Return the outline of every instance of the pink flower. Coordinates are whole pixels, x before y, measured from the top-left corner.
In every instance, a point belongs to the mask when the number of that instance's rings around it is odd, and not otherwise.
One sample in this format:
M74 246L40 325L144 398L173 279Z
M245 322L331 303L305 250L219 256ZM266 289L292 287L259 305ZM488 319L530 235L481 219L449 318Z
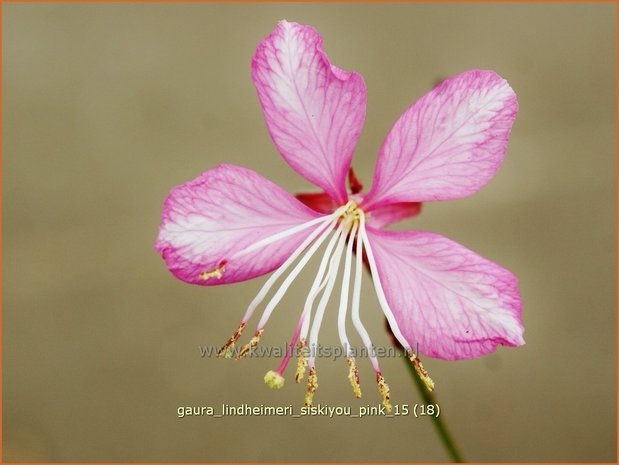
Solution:
M492 71L472 70L447 79L407 109L392 128L381 147L371 190L364 195L350 168L353 153L364 123L367 94L362 76L333 66L322 48L322 38L312 27L281 21L273 32L259 44L252 62L252 75L271 137L283 157L294 170L325 191L321 194L301 194L297 199L252 170L230 165L220 165L173 189L165 201L156 247L174 276L189 283L208 286L239 282L273 272L247 310L237 330L219 353L229 358L247 323L279 278L288 273L265 307L252 339L236 353L239 358L256 347L271 314L294 279L323 243L327 245L291 340L300 350L296 379L300 380L309 364L309 377L306 403L310 405L317 385L315 351L320 327L343 258L343 272L338 319L339 338L348 358L349 378L356 395L360 397L359 376L346 330L349 306L352 322L368 351L385 406L389 403L389 391L372 350L372 343L360 317L360 293L363 269L362 258L367 257L378 300L393 332L430 390L433 386L416 353L447 360L469 359L493 352L498 345L517 346L524 344L520 296L516 278L511 272L440 235L421 231L387 231L383 227L418 213L421 202L464 198L482 188L501 166L518 106L516 96L505 80ZM287 354L279 368L266 374L265 381L274 388L283 386L283 375L291 354ZM346 191L346 177L350 174L351 193Z

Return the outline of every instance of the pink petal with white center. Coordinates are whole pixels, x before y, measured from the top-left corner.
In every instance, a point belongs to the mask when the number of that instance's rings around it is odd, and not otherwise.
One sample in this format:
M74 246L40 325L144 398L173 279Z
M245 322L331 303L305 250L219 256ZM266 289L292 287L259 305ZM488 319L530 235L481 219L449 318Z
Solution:
M219 165L194 180L173 189L165 200L156 248L161 254L171 272L178 278L189 283L203 285L217 285L247 280L267 273L279 267L316 227L310 227L238 258L234 256L257 242L321 216L308 208L288 193L252 170L230 165Z
M518 109L516 95L506 81L492 71L473 70L465 72L444 81L410 107L397 121L384 142L378 158L372 189L366 197L366 210L381 204L408 201L427 201L457 199L473 194L487 183L500 167L507 149L509 134Z
M376 262L378 275L388 302L401 332L412 347L424 355L449 360L474 358L493 352L498 345L517 346L524 344L521 316L522 303L516 277L511 272L446 238L434 233L411 231L404 232L384 231L368 228L367 232Z
M323 189L340 205L346 202L345 178L351 163L353 153L364 123L367 97L365 83L359 74L342 70L331 64L322 47L323 39L314 28L284 21L280 21L276 29L260 43L252 61L252 75L270 134L283 157L299 174Z

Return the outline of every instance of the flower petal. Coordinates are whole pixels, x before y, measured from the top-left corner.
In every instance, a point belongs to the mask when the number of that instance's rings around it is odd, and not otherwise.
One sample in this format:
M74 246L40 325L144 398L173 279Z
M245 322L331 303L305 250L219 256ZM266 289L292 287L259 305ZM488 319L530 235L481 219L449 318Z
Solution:
M368 223L375 228L382 228L392 224L409 218L418 215L421 211L422 203L418 202L398 202L400 203L387 204L375 208L370 212L368 214Z
M329 214L333 212L337 209L337 205L329 195L324 192L320 192L316 193L301 193L294 195L297 199L307 206L320 213Z
M340 205L346 202L345 178L351 163L353 152L364 123L367 94L364 80L359 74L342 70L332 65L322 48L323 39L313 27L281 21L273 32L260 43L252 61L252 76L271 136L282 155L292 168L307 179L323 189Z
M320 217L318 213L308 208L285 191L252 170L230 165L220 165L202 174L196 179L173 189L165 201L156 249L160 252L170 270L177 278L190 283L202 285L215 285L243 281L269 272L280 266L314 229L308 228L238 258L233 256L256 242L276 234Z
M476 192L491 179L502 163L507 147L509 134L518 109L516 95L506 81L492 71L473 70L465 72L444 81L410 107L397 121L384 142L378 158L372 189L366 197L366 209L381 204L408 201L430 201L462 198Z
M387 300L401 332L413 348L425 355L450 360L473 358L493 352L498 345L517 346L524 344L521 317L521 300L516 277L509 271L492 262L481 257L457 243L434 233L411 231L401 232L377 230L368 226L367 233L376 262L378 274Z

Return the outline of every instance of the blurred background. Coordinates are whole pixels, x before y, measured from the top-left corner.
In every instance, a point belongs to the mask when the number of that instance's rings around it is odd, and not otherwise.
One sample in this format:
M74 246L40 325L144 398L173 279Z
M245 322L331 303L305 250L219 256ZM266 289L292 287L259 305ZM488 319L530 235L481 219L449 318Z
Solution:
M507 79L519 97L520 109L503 168L483 190L468 199L424 205L422 215L397 226L436 231L507 267L520 277L527 345L468 362L424 361L435 381L442 414L466 458L473 461L615 461L616 446L615 355L615 4L50 4L4 4L4 296L3 459L7 461L447 461L429 418L303 418L277 417L177 418L177 407L231 404L302 406L304 389L290 380L280 392L268 389L261 378L279 362L263 358L237 362L200 357L200 345L219 345L227 339L265 279L204 289L175 280L153 248L163 201L169 190L221 162L250 167L294 193L314 188L288 168L269 139L248 70L257 43L283 18L315 26L324 36L326 50L334 64L364 75L369 93L366 124L353 163L358 176L369 187L379 146L398 115L442 78L473 68L494 69ZM318 360L320 385L314 401L332 406L374 405L380 402L368 361L359 361L364 399L352 398L344 361ZM286 296L268 326L264 345L282 346L290 337L306 292L302 280ZM422 402L401 359L387 357L381 363L395 404ZM376 345L390 345L374 292L366 278L361 310ZM335 310L331 304L321 334L322 344L338 346Z

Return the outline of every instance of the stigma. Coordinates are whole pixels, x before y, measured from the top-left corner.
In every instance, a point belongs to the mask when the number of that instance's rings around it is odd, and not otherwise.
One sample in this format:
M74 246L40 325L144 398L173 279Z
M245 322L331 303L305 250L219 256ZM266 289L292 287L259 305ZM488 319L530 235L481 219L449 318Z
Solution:
M297 356L295 383L300 383L309 369L304 405L311 406L318 387L317 364L318 338L325 313L338 277L340 277L340 292L337 317L337 330L347 367L347 377L356 398L361 398L360 372L353 349L348 338L347 327L350 321L361 339L375 375L379 394L387 411L391 411L390 390L381 372L374 346L360 316L360 298L364 269L363 256L367 258L378 299L396 337L406 350L416 371L429 390L434 389L434 384L411 347L402 335L384 295L365 228L366 215L361 207L359 197L353 194L349 201L331 214L310 221L262 240L233 256L230 260L280 240L304 229L312 228L305 240L268 279L248 307L237 329L218 352L219 357L242 359L257 350L270 316L292 284L318 250L322 248L322 256L285 354L278 368L267 372L263 380L270 388L279 389L284 386L284 374L291 358ZM265 306L252 338L236 352L234 348L250 319L270 293L270 298ZM221 268L202 273L203 279L220 278L225 261ZM281 284L271 293L281 277Z

